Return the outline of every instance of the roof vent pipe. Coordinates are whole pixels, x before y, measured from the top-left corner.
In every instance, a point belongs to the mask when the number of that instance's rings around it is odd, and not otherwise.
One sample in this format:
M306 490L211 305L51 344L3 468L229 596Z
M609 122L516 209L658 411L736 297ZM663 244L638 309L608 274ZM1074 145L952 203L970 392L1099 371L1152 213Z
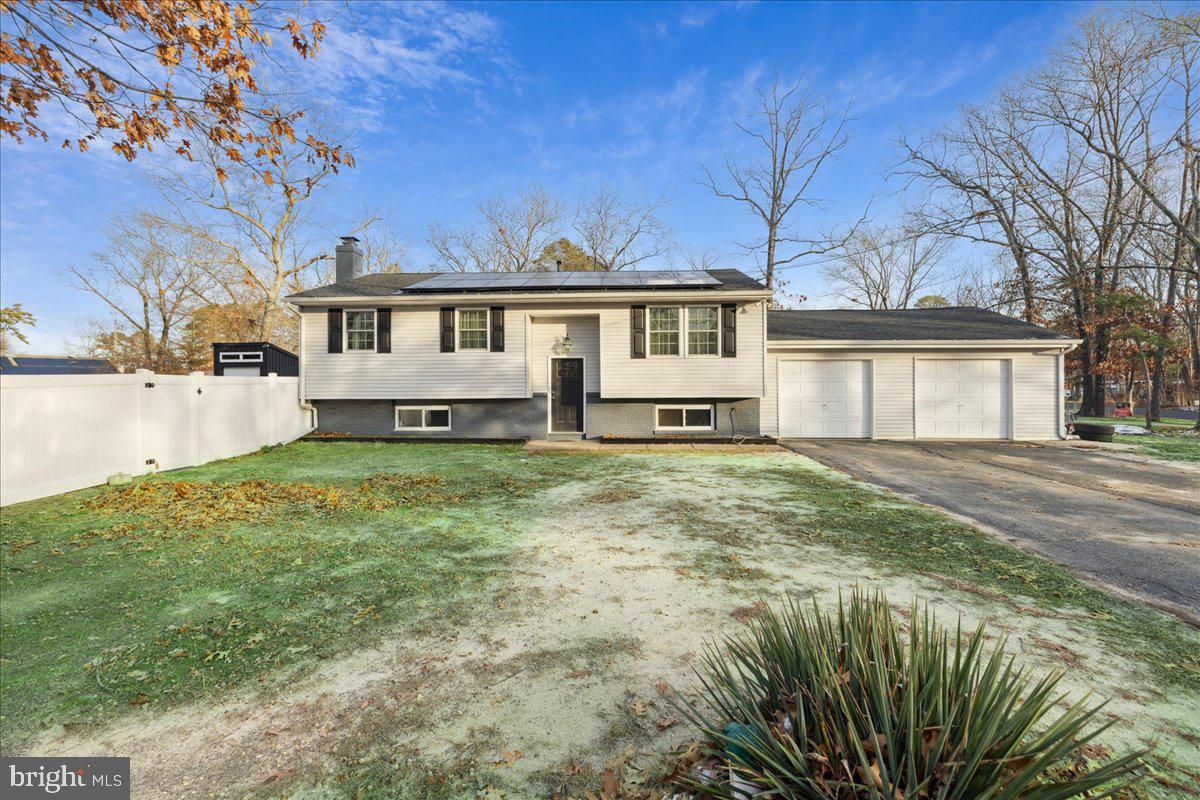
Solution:
M363 270L363 253L358 244L359 240L353 236L343 236L339 245L335 248L336 258L336 265L335 270L337 283L341 283L361 277Z
M556 271L561 271L562 264L562 260L561 259L557 259L555 263L556 263Z

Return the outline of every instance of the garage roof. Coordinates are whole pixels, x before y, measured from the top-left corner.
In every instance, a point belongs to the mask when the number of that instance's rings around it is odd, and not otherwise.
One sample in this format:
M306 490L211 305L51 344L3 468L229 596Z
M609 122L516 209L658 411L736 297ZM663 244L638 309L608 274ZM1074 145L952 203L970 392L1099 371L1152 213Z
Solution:
M942 341L965 340L1071 340L1067 336L1040 326L977 307L944 307L927 309L880 310L851 309L847 310L771 310L768 315L768 340L929 340Z

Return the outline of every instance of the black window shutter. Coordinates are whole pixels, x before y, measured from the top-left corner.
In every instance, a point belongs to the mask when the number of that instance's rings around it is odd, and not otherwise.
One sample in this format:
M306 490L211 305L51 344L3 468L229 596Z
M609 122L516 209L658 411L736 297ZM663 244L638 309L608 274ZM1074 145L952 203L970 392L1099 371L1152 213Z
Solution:
M440 348L441 352L454 352L455 348L455 309L452 307L441 307L440 312Z
M504 307L494 306L490 308L491 340L491 352L504 352L505 347L504 332L505 334L504 319Z
M631 310L631 324L630 357L635 359L646 358L646 305L632 305Z
M328 311L328 353L341 353L343 350L342 344L343 336L342 332L343 328L343 316L342 309L338 308L330 308Z
M376 351L379 353L391 353L391 308L379 308L376 313Z
M722 304L722 357L735 357L737 336L736 328L737 316L737 304Z

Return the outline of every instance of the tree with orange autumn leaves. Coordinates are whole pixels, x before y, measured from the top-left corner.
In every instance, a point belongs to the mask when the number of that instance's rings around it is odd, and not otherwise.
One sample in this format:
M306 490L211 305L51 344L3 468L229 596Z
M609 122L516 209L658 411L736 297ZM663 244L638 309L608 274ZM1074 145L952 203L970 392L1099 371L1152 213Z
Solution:
M47 142L58 125L46 121L50 111L64 111L72 132L61 145L83 151L102 141L130 161L158 145L171 146L179 156L190 159L201 136L237 164L246 156L271 163L298 141L307 147L312 157L334 168L352 164L352 156L340 147L296 132L303 110L282 110L260 94L261 62L273 56L274 36L285 37L288 50L307 60L315 56L326 28L320 20L301 21L295 12L300 8L261 0L170 0L0 0L0 135L20 142L36 138ZM277 177L267 169L261 177L268 185Z

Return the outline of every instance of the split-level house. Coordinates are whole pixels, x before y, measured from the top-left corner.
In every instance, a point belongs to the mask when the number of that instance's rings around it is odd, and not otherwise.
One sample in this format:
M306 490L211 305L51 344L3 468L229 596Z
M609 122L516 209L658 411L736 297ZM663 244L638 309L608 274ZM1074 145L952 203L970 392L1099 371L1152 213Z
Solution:
M528 439L566 438L793 437L908 439L1050 439L1064 432L1063 358L1078 341L1026 322L977 308L786 311L769 309L773 293L744 272L730 269L679 271L362 274L362 253L352 236L337 247L336 283L289 296L301 315L300 392L316 410L319 431L357 436Z

